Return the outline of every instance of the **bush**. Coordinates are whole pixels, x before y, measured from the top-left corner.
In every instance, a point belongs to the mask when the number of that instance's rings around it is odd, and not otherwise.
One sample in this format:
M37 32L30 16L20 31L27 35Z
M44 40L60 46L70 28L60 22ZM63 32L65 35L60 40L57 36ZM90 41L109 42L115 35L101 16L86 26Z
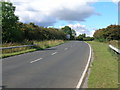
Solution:
M82 41L91 41L95 39L92 37L87 37L82 39L84 40Z
M120 38L120 25L111 25L105 28L96 30L94 34L94 38L99 41L102 42L113 40L119 40Z

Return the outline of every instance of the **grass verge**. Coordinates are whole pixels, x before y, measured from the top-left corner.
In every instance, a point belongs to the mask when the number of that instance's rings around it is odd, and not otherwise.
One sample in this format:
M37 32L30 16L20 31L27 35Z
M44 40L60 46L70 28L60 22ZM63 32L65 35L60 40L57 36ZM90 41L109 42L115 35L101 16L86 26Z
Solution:
M87 44L88 42L91 46L93 50L94 55L94 59L91 67L91 71L90 76L88 82L88 88L118 88L118 84L117 86L118 82L118 61L117 63L118 58L117 56L112 54L109 49L108 44L104 43L97 42L93 41L88 41Z
M37 45L38 48L43 49L48 48L59 45L64 43L66 41L60 40L48 40L44 41L39 41L41 42L36 41L32 42Z
M120 46L120 42L117 40L111 40L113 41L109 41L109 45L110 44L119 49L120 49L119 44Z
M39 41L34 41L34 44L38 45L37 46L30 48L17 48L19 49L15 48L16 49L12 50L12 52L9 50L8 50L4 51L4 54L3 52L1 56L0 54L0 57L4 58L12 56L21 54L29 52L38 51L36 50L41 50L55 46L65 43L67 41L59 40L50 40L46 41L42 41L38 42ZM8 44L7 43L7 45L8 45ZM9 51L9 54L8 52Z
M2 58L4 58L16 55L23 54L28 52L32 52L38 50L36 49L29 49L27 50L16 52L6 54L2 54Z

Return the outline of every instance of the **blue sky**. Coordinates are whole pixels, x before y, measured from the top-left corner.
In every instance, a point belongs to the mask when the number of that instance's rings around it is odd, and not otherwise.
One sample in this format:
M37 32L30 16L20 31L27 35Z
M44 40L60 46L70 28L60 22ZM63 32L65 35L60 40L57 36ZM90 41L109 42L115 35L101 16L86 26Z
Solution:
M108 26L112 24L118 24L118 5L116 3L112 2L97 2L93 4L92 3L93 8L94 6L97 13L98 11L99 15L94 15L88 18L86 18L86 20L82 22L80 22L81 25L85 25L88 31L93 31L93 32L98 29L107 27ZM67 25L69 24L63 21L61 23L61 21L57 23L53 26L55 27L59 27L61 25L62 26ZM91 36L94 34L92 33L93 34L89 36ZM74 24L76 23L75 21Z
M91 17L86 19L86 22L82 22L81 24L84 24L88 26L88 27L95 28L103 28L111 24L115 24L118 23L118 8L117 4L116 4L112 2L98 2L94 4L93 5L98 13L100 13L100 15L98 16L91 16Z
M78 35L84 33L85 33L89 36L92 36L95 30L100 28L104 28L108 26L109 25L118 23L118 13L117 9L118 9L117 3L114 3L119 0L113 0L110 2L100 2L100 0L35 0L31 2L30 1L30 0L14 0L12 1L14 5L15 7L16 5L16 10L15 14L18 16L19 16L20 21L26 23L33 22L38 25L41 26L49 27L49 26L57 28L59 28L63 27L67 25L76 30L77 34Z

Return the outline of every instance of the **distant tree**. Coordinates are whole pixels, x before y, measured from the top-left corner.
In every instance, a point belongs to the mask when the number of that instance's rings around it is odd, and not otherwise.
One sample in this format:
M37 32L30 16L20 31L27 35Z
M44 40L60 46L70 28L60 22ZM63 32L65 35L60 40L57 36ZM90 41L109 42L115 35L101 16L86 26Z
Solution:
M86 37L82 39L84 40L82 41L91 41L95 39L92 37Z
M75 30L70 28L69 26L66 26L62 28L62 31L66 32L65 33L70 35L70 39L74 39L76 35L76 34Z
M94 35L93 35L95 39L101 42L106 41L106 39L104 39L108 36L105 35L105 30L107 29L104 28L102 29L98 29L100 30L95 31Z
M72 29L72 39L75 39L76 37L76 33L74 29Z
M103 41L101 42L105 41L116 40L120 40L120 25L112 25L108 26L108 27L96 30L94 34L94 38L99 41Z
M0 3L2 4L2 7L1 6L0 9L2 8L2 37L3 40L1 41L6 42L10 42L21 41L22 37L22 33L17 25L18 19L17 15L16 17L14 13L15 11L15 7L11 4L13 3L5 2L1 1Z
M22 32L23 31L24 32L24 36L25 40L39 40L37 41L44 40L49 40L62 39L62 40L65 39L66 34L62 31L58 29L54 28L41 27L36 25L33 23L26 24L22 23L19 23L19 26Z
M83 38L87 37L86 36L86 34L80 34L77 38L77 40L83 41Z
M63 27L62 29L65 33L70 35L71 37L72 35L72 31L70 27L68 26Z
M120 40L120 25L111 25L107 27L106 30L105 35L107 36L106 39L109 40Z
M2 30L3 28L2 35L3 37L2 38L3 40L1 41L6 42L20 42L24 40L26 41L39 40L37 41L44 40L49 40L62 39L62 40L66 39L66 34L70 34L72 39L75 35L75 31L70 28L71 27L66 26L64 29L64 30L53 28L41 27L37 25L36 25L33 23L32 22L28 24L17 21L19 20L17 16L16 17L14 13L15 11L15 7L11 4L13 3L5 2L0 2L2 4L2 8L0 5L0 9L2 9L2 18L0 15L0 20L2 20Z

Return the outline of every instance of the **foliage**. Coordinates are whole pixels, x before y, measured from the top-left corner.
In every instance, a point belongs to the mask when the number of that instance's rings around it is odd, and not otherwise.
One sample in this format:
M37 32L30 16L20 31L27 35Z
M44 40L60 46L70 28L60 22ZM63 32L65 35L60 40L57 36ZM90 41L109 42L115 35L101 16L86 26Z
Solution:
M23 30L24 33L24 38L27 40L52 40L59 39L63 40L66 39L66 34L62 31L58 29L54 28L48 28L40 27L36 25L33 23L31 23L27 24L19 23L18 24L22 32Z
M86 34L80 34L77 38L77 40L84 41L91 41L95 39L92 37L86 37Z
M11 4L13 3L4 2L0 2L2 5L2 7L1 6L0 9L2 8L2 30L3 30L2 33L3 42L13 42L22 40L22 31L20 31L17 25L18 19L17 15L16 17L14 13L15 11L15 7Z
M39 49L43 49L52 47L57 45L62 44L66 41L63 40L46 40L42 41L38 42L40 41L34 41L34 44L37 45L38 50Z
M86 34L80 34L77 38L77 40L83 41L83 38L87 37L86 36Z
M62 28L62 32L63 30L66 34L70 35L70 39L75 39L76 34L75 30L70 28L69 26L66 26Z
M74 30L67 26L64 27L66 28L61 29L53 28L41 27L37 25L33 24L35 23L30 23L28 24L17 21L19 20L17 16L15 16L14 11L15 13L15 8L12 4L12 3L2 1L1 3L2 3L2 29L3 29L2 34L3 43L14 42L19 42L28 41L35 40L39 41L48 40L64 40L66 39L66 35L69 34L70 34L71 37L69 38L74 39L76 34L75 30Z
M110 44L119 49L120 49L120 41L116 40L112 40L108 42Z
M75 39L76 35L76 33L74 29L70 30L72 31L72 35L71 38L74 39Z
M102 42L105 41L115 40L119 40L120 38L120 25L111 25L106 28L100 29L95 31L94 36L95 39Z
M36 44L36 46L28 47L23 47L10 49L6 49L2 50L2 55L0 55L4 58L7 57L21 54L34 51L44 49L55 46L61 44L65 42L64 40L46 40L48 41L43 41L37 42L39 41L34 41L28 42L28 44L32 42L34 43L32 44ZM2 46L4 46L8 47L12 45L13 46L15 46L24 45L20 43L6 43Z
M86 37L82 39L84 40L82 41L91 41L95 39L92 37Z

